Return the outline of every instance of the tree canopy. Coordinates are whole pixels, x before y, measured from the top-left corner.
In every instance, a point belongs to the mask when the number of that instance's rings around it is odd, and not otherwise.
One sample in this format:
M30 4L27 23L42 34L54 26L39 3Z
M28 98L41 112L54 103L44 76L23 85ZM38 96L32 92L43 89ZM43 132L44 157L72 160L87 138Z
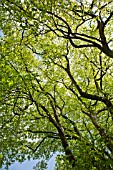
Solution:
M55 170L78 170L82 169L87 170L100 170L113 168L113 1L111 0L53 0L2 0L0 7L1 19L0 26L4 35L1 39L1 50L0 75L1 79L0 84L0 89L1 93L0 100L0 126L1 130L0 151L0 165L6 165L7 170L9 165L17 161L22 162L27 159L31 158L41 160L36 166L41 170L45 170L48 161L54 153L58 153L55 166Z

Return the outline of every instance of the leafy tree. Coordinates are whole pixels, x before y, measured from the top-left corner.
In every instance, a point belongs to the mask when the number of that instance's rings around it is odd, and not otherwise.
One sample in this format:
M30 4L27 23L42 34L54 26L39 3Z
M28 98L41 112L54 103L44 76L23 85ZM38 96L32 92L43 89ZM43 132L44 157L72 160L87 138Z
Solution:
M55 169L65 170L69 169L73 169L77 170L81 169L92 170L113 169L113 77L113 2L109 0L75 0L77 1L69 0L68 1L62 0L39 0L41 1L33 0L2 0L0 8L1 16L1 26L4 36L1 40L1 61L0 65L1 71L1 81L0 85L1 93L0 103L1 117L0 122L1 126L0 155L1 165L5 164L7 170L9 165L16 160L21 162L28 158L38 159L42 160L35 168L43 169L46 168L47 162L53 153L59 153L56 158L56 162Z

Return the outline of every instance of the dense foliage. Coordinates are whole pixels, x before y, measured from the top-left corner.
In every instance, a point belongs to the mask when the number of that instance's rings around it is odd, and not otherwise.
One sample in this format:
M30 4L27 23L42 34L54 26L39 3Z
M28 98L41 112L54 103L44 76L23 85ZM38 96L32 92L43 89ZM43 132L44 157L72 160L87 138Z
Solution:
M1 130L0 151L0 164L3 165L5 164L7 169L10 164L16 161L22 162L28 158L39 159L40 163L35 166L42 170L46 168L46 163L53 154L57 152L55 170L67 170L71 169L80 170L94 170L113 169L113 0L107 0L49 0L2 0L0 8L1 18L1 29L4 35L1 39L1 43L0 82L0 126Z

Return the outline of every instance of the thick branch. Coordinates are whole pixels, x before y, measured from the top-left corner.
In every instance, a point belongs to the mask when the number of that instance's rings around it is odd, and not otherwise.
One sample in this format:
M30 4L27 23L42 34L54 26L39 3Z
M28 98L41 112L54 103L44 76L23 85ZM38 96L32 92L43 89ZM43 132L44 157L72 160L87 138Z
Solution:
M78 91L81 96L88 99L99 101L103 102L108 108L113 108L113 106L111 102L111 101L104 97L102 97L95 95L84 92L82 90L73 77L70 71L70 70L65 69L65 70L68 74L73 84L74 84Z

